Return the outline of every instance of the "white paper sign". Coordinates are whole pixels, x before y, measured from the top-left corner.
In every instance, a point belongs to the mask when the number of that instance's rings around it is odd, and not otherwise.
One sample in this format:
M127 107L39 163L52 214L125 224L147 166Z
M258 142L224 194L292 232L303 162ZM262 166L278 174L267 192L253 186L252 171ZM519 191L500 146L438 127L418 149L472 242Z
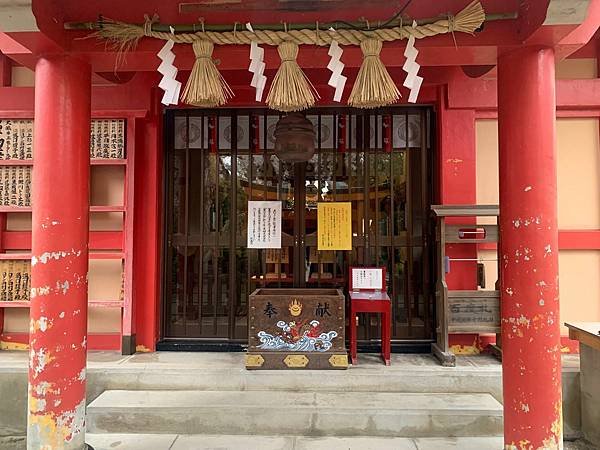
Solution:
M247 248L260 249L274 248L278 249L281 248L281 223L282 205L281 201L248 201Z
M368 289L381 290L383 287L383 270L379 268L352 268L352 288L354 291L362 289Z

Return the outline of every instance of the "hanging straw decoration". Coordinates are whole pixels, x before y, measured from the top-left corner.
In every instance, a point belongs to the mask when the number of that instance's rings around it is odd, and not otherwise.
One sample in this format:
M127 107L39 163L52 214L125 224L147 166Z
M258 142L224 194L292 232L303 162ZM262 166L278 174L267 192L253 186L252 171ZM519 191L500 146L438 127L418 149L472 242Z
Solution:
M395 102L400 98L400 93L393 80L379 57L380 52L382 48L382 42L376 39L369 38L361 42L360 46L364 56L362 64L348 100L348 105L359 108L373 108L385 106Z
M316 99L320 98L315 88L299 66L296 60L298 53L298 45L292 42L283 42L278 47L278 52L282 61L270 87L266 100L267 105L272 109L284 112L300 111L311 107L315 104Z
M332 40L336 40L341 46L358 45L365 39L365 32L359 29L337 28L335 32L318 32L314 29L296 29L288 31L274 30L256 30L252 32L245 30L233 32L230 25L214 25L215 30L197 31L197 25L174 25L175 35L171 33L168 25L157 23L131 24L117 21L101 16L97 22L78 22L64 24L67 29L95 30L88 37L106 40L116 51L127 52L135 49L140 39L147 37L166 40L170 39L179 44L190 44L197 39L206 39L217 45L232 45L249 44L254 40L260 45L278 45L289 40L299 45L312 45L329 46ZM410 36L420 39L437 35L456 32L472 34L487 20L484 10L479 0L474 0L456 15L417 20L418 26L414 28L410 25L381 28L370 31L372 37L384 42L389 42L406 39ZM326 24L325 28L333 26L338 24Z
M190 105L205 107L223 106L227 101L233 97L233 93L231 89L216 67L212 59L214 44L207 40L201 39L197 39L192 42L193 49L196 59L189 78L182 94L181 100Z

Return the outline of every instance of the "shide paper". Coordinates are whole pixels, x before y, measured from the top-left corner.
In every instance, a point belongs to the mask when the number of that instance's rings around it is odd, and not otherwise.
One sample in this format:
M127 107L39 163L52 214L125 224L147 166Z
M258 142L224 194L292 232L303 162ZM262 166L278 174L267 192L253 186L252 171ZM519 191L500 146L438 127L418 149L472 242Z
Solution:
M416 61L419 52L415 47L415 37L411 35L408 40L408 42L404 53L406 60L403 66L403 70L408 74L403 84L404 87L410 89L410 94L408 100L409 103L416 103L417 99L423 80L418 74L420 66ZM413 22L413 27L417 26L416 22Z
M181 89L181 82L177 81L176 78L178 70L173 64L175 57L175 55L172 50L174 44L173 40L169 39L157 54L161 62L157 69L163 76L159 84L159 88L163 90L164 94L161 101L164 106L177 105L180 91Z
M334 101L340 103L347 77L341 74L345 66L340 59L343 51L336 41L332 40L328 53L331 58L327 67L332 73L327 85L335 88Z
M267 79L267 78L264 74L265 67L264 58L264 49L259 46L256 41L252 41L250 49L250 65L248 69L253 75L250 85L256 89L255 101L260 102L262 98ZM254 31L250 23L246 23L246 27L250 32L254 32Z

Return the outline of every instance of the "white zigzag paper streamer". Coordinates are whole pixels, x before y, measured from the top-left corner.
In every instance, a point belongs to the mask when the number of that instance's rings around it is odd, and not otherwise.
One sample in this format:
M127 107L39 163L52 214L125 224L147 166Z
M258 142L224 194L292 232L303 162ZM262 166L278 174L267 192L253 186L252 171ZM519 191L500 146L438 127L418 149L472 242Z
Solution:
M262 98L267 79L264 72L266 65L263 60L264 58L264 49L259 46L256 41L252 41L250 49L250 65L248 69L253 75L250 85L256 89L255 101L260 102ZM246 23L246 27L250 32L254 32L254 31L250 23Z
M416 61L419 52L415 46L415 36L410 36L404 53L406 60L403 66L403 70L408 74L403 84L403 86L411 90L410 91L408 102L412 103L416 103L417 98L423 81L422 77L418 76L420 66ZM413 28L417 26L417 22L413 21Z
M163 76L158 86L165 92L161 101L166 106L178 104L179 95L181 88L181 82L177 81L176 78L178 70L173 63L176 55L171 51L174 45L174 40L169 39L157 54L157 55L162 61L157 69Z
M327 67L332 73L332 74L327 84L335 89L334 100L336 102L340 102L347 79L347 77L341 74L345 66L340 60L343 50L335 40L332 40L328 53L331 58Z

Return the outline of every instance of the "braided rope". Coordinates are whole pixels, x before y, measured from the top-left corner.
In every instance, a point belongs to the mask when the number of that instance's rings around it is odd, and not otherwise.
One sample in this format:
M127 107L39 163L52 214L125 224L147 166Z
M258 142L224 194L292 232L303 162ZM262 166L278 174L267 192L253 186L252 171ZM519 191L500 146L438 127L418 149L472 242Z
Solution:
M328 46L334 39L341 45L359 45L363 40L372 38L385 42L406 39L411 36L420 39L440 34L459 32L472 33L485 21L485 14L479 0L475 0L455 16L450 16L430 24L424 24L413 27L409 25L368 31L352 30L312 30L306 29L285 31L257 30L253 32L236 30L224 32L200 31L193 33L187 33L175 34L167 32L152 31L150 26L146 24L142 25L129 24L107 20L94 35L114 42L122 48L129 48L128 43L136 43L140 38L147 36L164 40L172 40L176 43L190 44L199 39L207 40L216 45L225 45L248 44L254 41L259 44L276 46L286 41L298 44Z

